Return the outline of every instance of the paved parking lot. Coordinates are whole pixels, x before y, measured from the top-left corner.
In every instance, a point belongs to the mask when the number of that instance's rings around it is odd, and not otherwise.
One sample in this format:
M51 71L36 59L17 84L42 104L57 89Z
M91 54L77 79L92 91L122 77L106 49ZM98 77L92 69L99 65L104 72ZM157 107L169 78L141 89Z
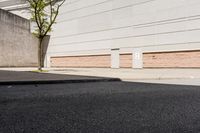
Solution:
M0 86L0 133L194 133L200 132L200 86L182 86L158 84L150 84L127 82L99 82L97 83L79 83L73 84L39 85L30 85Z

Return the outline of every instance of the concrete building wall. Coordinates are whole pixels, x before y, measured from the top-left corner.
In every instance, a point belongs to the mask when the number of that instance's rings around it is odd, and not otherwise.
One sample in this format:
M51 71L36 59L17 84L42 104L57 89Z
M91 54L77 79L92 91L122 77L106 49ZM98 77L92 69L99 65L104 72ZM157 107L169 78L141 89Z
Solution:
M190 60L199 59L198 54L192 54L192 51L196 51L200 50L200 40L199 36L200 32L200 1L198 0L142 0L68 0L62 7L57 20L57 24L53 27L50 43L47 52L45 65L51 67L51 61L57 58L64 61L67 58L74 57L73 59L92 55L96 58L101 55L111 55L111 49L120 49L119 63L120 67L134 67L133 65L138 64L134 60L133 54L133 49L139 49L142 51L144 58L142 61L145 67L149 66L153 63L155 67L157 66L154 62L159 64L158 60L145 61L146 57L150 52L163 57L168 56L167 52L174 52L174 59L178 61L180 57L176 56L179 52L183 52L187 51L187 57L190 56ZM11 12L18 14L24 14L21 16L29 16L27 11L21 9L19 10L14 10ZM170 62L171 58L167 58L167 62ZM185 67L192 67L189 65L185 65ZM195 67L200 67L197 63ZM53 63L52 66L56 66Z
M73 0L71 4L66 4L62 7L52 34L50 44L48 48L47 55L48 66L50 66L50 57L69 56L94 55L109 54L111 53L111 49L120 48L120 54L131 53L133 48L140 48L143 53L156 52L181 51L200 50L200 7L200 0Z
M0 9L0 67L30 67L37 66L38 64L38 58L37 54L38 44L38 39L31 34L30 31L30 24L28 20L12 14L6 11Z

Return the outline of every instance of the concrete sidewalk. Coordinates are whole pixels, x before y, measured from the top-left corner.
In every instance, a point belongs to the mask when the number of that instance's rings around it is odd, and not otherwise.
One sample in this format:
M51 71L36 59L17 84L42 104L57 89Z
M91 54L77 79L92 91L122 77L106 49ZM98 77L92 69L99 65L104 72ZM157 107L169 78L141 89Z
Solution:
M196 86L200 86L200 78L196 79L164 79L158 80L154 79L140 80L124 80L128 82L142 83L146 83L159 84L163 84L178 85L185 85Z
M153 83L162 84L167 84L186 85L195 85L200 86L200 69L111 69L91 68L69 68L67 69L48 69L50 74L51 73L64 74L83 75L91 76L108 77L119 78L124 81L133 82Z
M76 83L93 82L99 82L116 81L120 81L120 79L114 78L110 78L91 76L68 75L66 75L46 73L41 73L24 71L21 68L21 72L18 68L18 71L10 71L0 70L0 85L14 85L21 84L19 85L30 84L48 84L65 83Z
M141 80L154 79L158 80L165 79L196 79L200 78L200 69L123 69L97 68L69 68L65 69L57 68L53 68L49 69L46 70L49 70L49 73L64 74L81 75L94 76L103 77L107 77L120 78L124 80Z

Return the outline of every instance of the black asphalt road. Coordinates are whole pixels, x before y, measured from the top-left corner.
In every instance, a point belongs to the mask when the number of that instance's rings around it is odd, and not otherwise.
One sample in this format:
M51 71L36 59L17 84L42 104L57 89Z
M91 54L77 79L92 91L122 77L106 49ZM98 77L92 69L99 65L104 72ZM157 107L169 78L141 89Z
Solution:
M150 84L123 82L100 82L98 83L88 83L66 84L46 85L0 86L0 133L200 133L200 86L185 86Z

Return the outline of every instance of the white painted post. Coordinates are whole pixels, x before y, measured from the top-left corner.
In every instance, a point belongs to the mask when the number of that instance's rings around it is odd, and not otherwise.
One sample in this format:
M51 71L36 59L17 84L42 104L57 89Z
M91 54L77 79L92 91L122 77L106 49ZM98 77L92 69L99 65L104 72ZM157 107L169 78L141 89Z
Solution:
M139 69L143 68L143 54L141 48L137 48L133 49L132 57L133 55L132 62L132 68Z
M119 68L119 57L120 59L119 54L119 49L118 48L116 49L111 49L111 68Z

